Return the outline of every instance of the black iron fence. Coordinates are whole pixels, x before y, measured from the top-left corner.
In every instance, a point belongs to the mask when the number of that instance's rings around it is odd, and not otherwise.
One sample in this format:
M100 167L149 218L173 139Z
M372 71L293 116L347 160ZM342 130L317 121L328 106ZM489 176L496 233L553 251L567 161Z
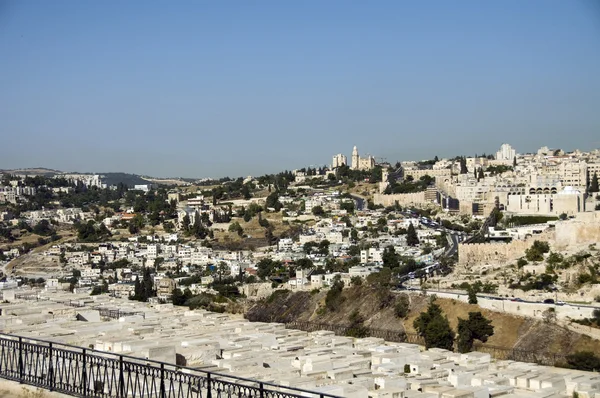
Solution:
M47 301L50 299L47 297L41 297L38 292L17 292L19 293L15 293L15 299L25 300L30 301Z
M564 355L496 346L478 343L473 345L473 351L488 353L493 359L509 360L532 363L549 366L558 366L566 363L566 356ZM377 337L394 342L403 342L425 346L425 341L423 337L415 333L408 333L401 331L387 329L365 328L361 328L361 332L363 332L365 337ZM350 326L344 325L302 321L285 323L285 327L291 329L297 329L309 332L324 330L333 332L337 335L347 336L351 336L356 329Z
M69 345L6 334L0 334L0 377L26 384L78 397L119 398L286 398L314 397L312 398L338 398L332 395L284 386L171 364L93 350Z
M567 358L565 355L534 351L502 347L486 344L474 344L473 351L488 353L492 358L504 360L533 363L549 366L560 366L567 363Z
M142 311L129 311L117 309L102 308L98 308L99 314L101 317L105 317L113 319L118 319L122 317L128 316L141 315L145 320L145 313Z
M416 333L407 333L403 331L388 329L382 329L364 327L360 328L365 337L372 337L381 338L387 341L398 342L404 342L414 344L425 345L424 339ZM353 336L357 328L352 326L344 325L302 321L286 322L285 327L289 329L297 329L309 332L312 332L322 330L334 332L336 335L349 336Z

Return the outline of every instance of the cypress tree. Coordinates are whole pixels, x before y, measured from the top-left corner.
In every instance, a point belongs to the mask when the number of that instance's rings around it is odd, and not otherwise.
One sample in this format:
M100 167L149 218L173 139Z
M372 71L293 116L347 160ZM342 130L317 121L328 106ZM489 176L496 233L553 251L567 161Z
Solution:
M599 186L598 177L596 172L594 172L594 174L592 178L589 191L595 193L599 192Z
M450 326L447 317L444 316L441 307L432 300L429 305L426 311L421 313L413 322L413 327L416 329L417 333L425 339L426 348L430 348L434 347L452 350L455 335Z
M135 283L134 294L133 299L136 300L141 301L142 295L143 295L141 282L139 276L136 279Z
M408 246L415 246L420 243L416 232L414 227L411 222L408 227L406 241Z

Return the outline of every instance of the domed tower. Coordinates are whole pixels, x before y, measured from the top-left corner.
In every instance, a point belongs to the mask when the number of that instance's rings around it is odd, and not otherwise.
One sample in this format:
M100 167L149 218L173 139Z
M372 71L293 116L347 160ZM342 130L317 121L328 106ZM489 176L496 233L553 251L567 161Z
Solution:
M358 151L356 146L355 145L352 152L351 165L351 169L353 170L357 170L359 167L359 156Z

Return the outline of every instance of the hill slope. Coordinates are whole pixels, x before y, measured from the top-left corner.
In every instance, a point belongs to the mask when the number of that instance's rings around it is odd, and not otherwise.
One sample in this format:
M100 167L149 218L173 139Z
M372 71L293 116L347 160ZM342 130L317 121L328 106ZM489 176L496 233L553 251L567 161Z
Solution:
M253 321L280 322L286 323L298 321L348 325L350 314L357 309L365 320L364 325L376 329L385 329L414 334L413 321L428 305L429 297L410 293L410 311L405 319L398 318L394 312L394 305L398 299L395 295L387 305L382 307L380 297L375 289L367 286L344 288L342 301L335 311L329 311L325 309L326 292L299 292L279 291L268 299L257 302L247 310L246 317ZM441 306L449 321L452 328L456 330L458 318L468 318L468 312L479 311L494 324L495 334L487 341L488 345L512 349L535 351L540 354L565 356L578 351L600 351L600 341L579 334L552 323L546 323L532 319L483 309L476 305L471 305L454 300L437 298L436 302Z

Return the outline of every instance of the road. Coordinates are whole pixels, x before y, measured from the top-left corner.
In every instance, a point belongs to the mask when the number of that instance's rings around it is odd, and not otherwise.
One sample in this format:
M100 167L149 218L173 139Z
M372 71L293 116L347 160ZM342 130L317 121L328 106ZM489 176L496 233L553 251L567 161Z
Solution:
M359 194L351 194L350 196L354 199L356 206L356 210L364 210L364 205L366 201L366 198L363 197L358 195Z
M563 307L580 308L578 307L593 308L595 309L600 307L588 304L572 304L564 302L559 301L555 304L556 303L545 303L540 301L526 300L518 298L511 298L495 296L490 294L478 294L477 297L479 298L503 301L519 302L532 304L536 304L545 306L552 305L557 305ZM468 299L468 293L463 293L451 291L428 289L424 291L419 287L409 287L411 286L401 289L397 289L397 291L404 291L404 290L417 292L434 295L437 293L451 294L463 298Z
M447 233L446 237L450 246L449 246L447 250L444 254L444 256L448 257L452 257L458 250L458 245L462 238L461 236L453 231L454 232Z

